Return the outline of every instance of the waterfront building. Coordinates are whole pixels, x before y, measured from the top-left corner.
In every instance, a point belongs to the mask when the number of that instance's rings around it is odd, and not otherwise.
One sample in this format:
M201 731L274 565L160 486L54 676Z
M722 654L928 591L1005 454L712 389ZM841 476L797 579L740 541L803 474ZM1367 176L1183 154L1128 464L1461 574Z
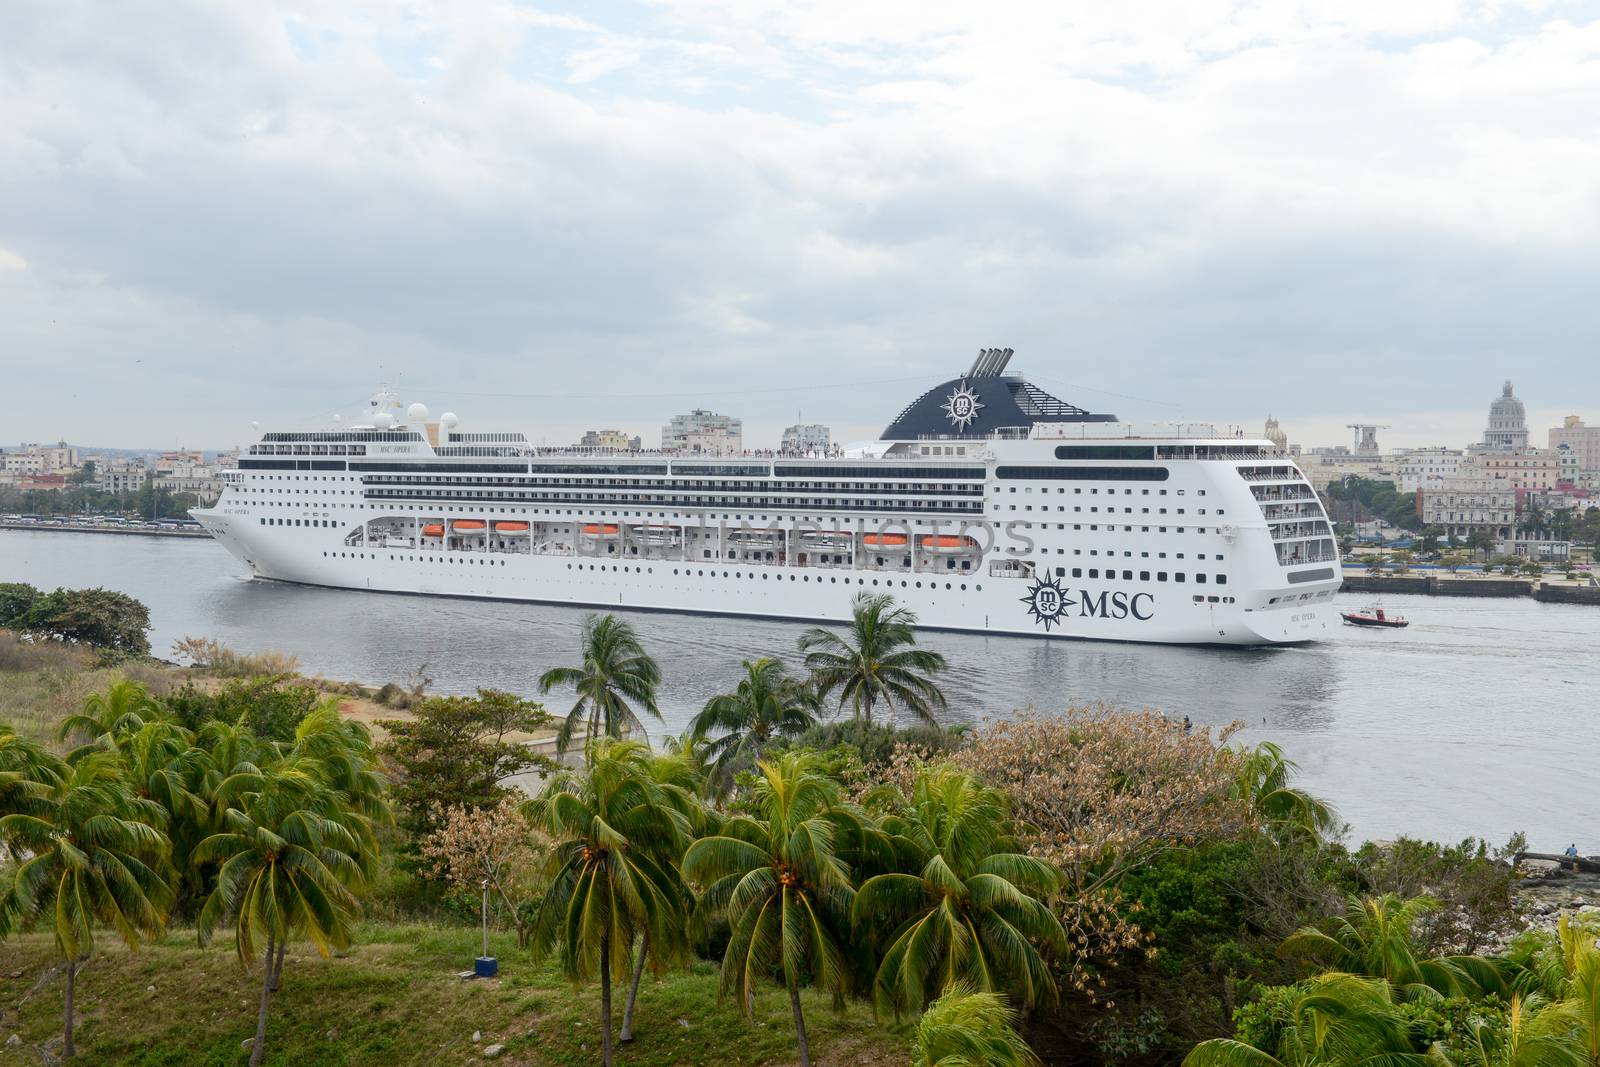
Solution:
M826 454L831 450L831 439L829 427L819 424L796 424L784 429L779 450L787 455Z
M94 487L104 492L117 493L128 493L141 491L148 479L150 473L145 463L138 460L123 460L105 459L96 463Z
M1324 453L1320 458L1322 462L1313 462L1304 467L1306 475L1319 492L1325 492L1328 486L1349 476L1354 476L1373 481L1394 483L1396 479L1394 469L1388 457L1378 456L1357 457L1341 446L1340 450Z
M674 416L663 429L661 451L671 453L683 453L719 456L739 455L743 451L742 432L742 420L697 408L688 414Z
M43 457L37 446L24 445L20 451L0 453L0 468L15 476L44 473Z
M1554 451L1564 447L1570 450L1576 458L1577 467L1581 474L1600 474L1600 426L1588 427L1578 415L1568 415L1561 426L1548 430L1548 447Z
M1399 492L1414 492L1432 483L1460 474L1465 456L1462 451L1439 447L1409 449L1395 452L1393 460L1395 486Z
M1488 423L1480 446L1485 450L1507 452L1519 451L1528 447L1529 439L1523 401L1515 396L1512 381L1506 380L1503 386L1502 394L1491 403Z
M204 453L200 451L181 449L177 450L161 452L155 463L155 469L158 475L163 472L203 466L205 462Z
M1498 556L1512 556L1544 563L1565 563L1571 559L1572 542L1560 540L1545 540L1520 537L1497 541L1494 548L1494 554Z
M1456 539L1464 539L1481 530L1494 538L1503 539L1513 536L1517 509L1517 492L1506 480L1467 472L1443 479L1421 488L1421 517L1426 525L1439 527Z
M612 429L602 429L600 430L589 430L584 433L577 444L577 448L636 452L642 449L641 437L628 435L623 431Z
M1272 442L1204 424L1134 424L1075 406L1006 371L1011 349L984 349L969 370L911 400L873 442L830 456L625 455L533 448L517 433L495 448L427 444L420 418L396 418L387 404L364 423L320 431L267 432L224 478L221 501L192 513L255 577L328 587L834 622L847 620L856 594L890 594L926 627L1000 634L1194 644L1258 645L1323 639L1339 624L1332 600L1341 583L1338 551L1326 513L1298 466L1275 455Z

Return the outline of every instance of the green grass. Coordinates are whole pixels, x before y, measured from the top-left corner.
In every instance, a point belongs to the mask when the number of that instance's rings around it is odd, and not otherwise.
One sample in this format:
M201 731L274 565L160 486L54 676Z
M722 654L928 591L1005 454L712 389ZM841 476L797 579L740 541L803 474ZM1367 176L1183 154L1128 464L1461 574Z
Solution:
M466 982L455 977L479 953L479 932L463 927L367 924L346 956L322 961L306 943L292 946L269 1022L267 1062L281 1067L483 1063L482 1048L496 1042L507 1046L496 1064L587 1065L599 1063L598 986L573 988L550 962L536 968L510 935L491 935L491 949L501 960L500 979ZM260 973L243 971L228 941L200 950L191 931L177 931L132 953L102 934L99 949L77 980L79 1063L149 1067L232 1067L247 1062L240 1042L253 1035ZM753 1024L743 1021L732 1003L718 1003L716 966L700 961L688 971L644 978L632 1044L619 1046L617 1063L653 1067L682 1064L730 1067L797 1062L787 1000L776 986L761 995ZM59 1037L62 990L60 974L28 996L56 962L46 936L28 933L0 946L0 1042L17 1032L23 1046L0 1046L0 1064L38 1063L35 1047ZM814 1059L820 1065L908 1063L906 1030L875 1024L869 1008L855 1003L842 1017L831 1012L827 998L808 991L804 999ZM626 989L619 986L614 999L618 1027Z

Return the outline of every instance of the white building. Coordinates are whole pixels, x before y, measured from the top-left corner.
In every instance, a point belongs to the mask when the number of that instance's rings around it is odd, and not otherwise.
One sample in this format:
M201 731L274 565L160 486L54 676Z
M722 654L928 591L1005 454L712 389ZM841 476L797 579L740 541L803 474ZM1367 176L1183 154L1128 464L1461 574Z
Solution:
M97 462L95 470L95 487L101 491L115 493L128 493L141 491L148 479L149 473L145 464L138 460L125 460L105 459Z
M743 452L742 431L742 420L701 409L693 409L688 415L675 415L662 431L662 452L691 453L710 455L737 455Z
M795 424L785 429L782 436L780 450L789 454L827 453L831 446L831 437L829 427L819 424Z
M1441 480L1422 489L1422 517L1425 525L1441 527L1446 533L1459 539L1481 530L1498 539L1511 538L1516 521L1516 491L1508 480L1471 474L1463 474Z
M1412 492L1460 474L1465 457L1462 451L1439 447L1411 449L1396 453L1393 463L1396 489L1401 492Z

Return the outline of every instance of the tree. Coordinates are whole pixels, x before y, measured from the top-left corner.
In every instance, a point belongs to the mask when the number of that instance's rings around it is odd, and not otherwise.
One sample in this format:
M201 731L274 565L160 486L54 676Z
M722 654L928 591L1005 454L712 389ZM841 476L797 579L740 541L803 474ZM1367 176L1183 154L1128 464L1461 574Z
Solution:
M1475 556L1481 554L1486 557L1494 549L1495 539L1488 530L1481 528L1475 528L1469 532L1466 541L1467 546Z
M48 914L55 945L66 967L63 1010L64 1058L74 1057L74 995L77 966L93 949L96 925L109 926L129 947L137 949L141 936L163 929L170 892L157 867L164 861L168 842L157 826L164 815L158 804L134 796L115 753L97 752L86 755L71 766L60 786L44 797L37 810L0 816L0 836L26 858L15 871L9 886L0 895L0 917L10 913L23 923Z
M1420 552L1427 554L1437 554L1440 548L1440 540L1445 532L1438 526L1428 526L1422 532L1418 547Z
M880 702L890 711L892 725L895 705L900 704L922 721L933 723L935 710L946 707L945 697L932 678L947 668L945 658L937 652L914 647L916 615L908 608L896 607L891 595L862 592L852 601L852 619L848 633L843 636L823 628L813 628L800 635L799 644L819 702L837 691L840 705L850 704L853 717L871 720L873 708Z
M808 980L833 994L836 1007L843 1008L845 991L851 986L850 921L854 892L845 852L851 846L864 847L869 835L861 815L843 802L838 783L821 773L814 753L790 752L759 764L750 802L758 817L737 816L727 820L717 835L701 838L689 847L682 866L684 877L705 887L699 904L705 914L726 910L733 930L722 960L720 987L723 995L733 994L745 1017L753 1017L756 985L766 977L777 974L788 993L802 1067L811 1063L800 993L801 984Z
M225 920L234 924L236 954L246 967L254 962L260 944L264 949L262 984L250 1063L257 1067L264 1059L270 995L279 985L287 942L298 935L308 938L325 959L333 948L347 948L360 911L359 895L367 888L363 859L370 865L377 853L369 819L349 806L342 794L328 787L321 764L307 755L289 757L264 769L239 771L217 786L217 800L225 806L223 832L208 837L195 848L193 861L220 863L216 885L201 910L196 929L202 946Z
M1285 987L1290 996L1270 1005L1272 1015L1260 1033L1251 1041L1223 1037L1200 1043L1183 1061L1184 1067L1340 1067L1359 1064L1384 1064L1393 1067L1442 1067L1450 1062L1440 1050L1418 1050L1412 1041L1405 1020L1396 1012L1389 985L1381 980L1331 972L1313 979L1301 987Z
M688 827L651 777L648 750L638 742L603 738L591 743L586 772L565 771L552 778L541 795L528 803L527 812L556 842L547 867L549 883L529 944L536 960L559 950L564 972L574 982L600 981L603 1062L608 1067L613 1063L612 992L615 976L625 972L636 936L647 933L661 956L682 952L688 896L677 871L659 861L651 843L688 834Z
M443 812L453 807L472 809L493 807L503 794L505 781L519 774L554 766L548 758L538 755L520 737L546 728L550 721L542 706L493 689L479 689L475 697L433 697L413 707L413 719L380 721L390 737L379 750L390 768L402 826L418 841L439 828Z
M1284 941L1279 952L1286 957L1310 960L1328 970L1383 980L1405 999L1424 999L1493 991L1504 984L1494 965L1478 956L1459 956L1419 959L1415 947L1414 928L1422 915L1441 906L1433 897L1420 896L1407 900L1389 894L1349 901L1346 914L1331 921L1327 932L1315 927L1304 927Z
M1272 742L1262 742L1252 750L1241 750L1235 781L1236 795L1247 802L1268 825L1291 828L1314 836L1327 834L1339 828L1337 815L1327 804L1289 784L1297 765L1285 758L1281 748Z
M585 746L599 736L618 738L629 732L645 736L644 726L634 705L658 719L662 718L655 699L661 676L658 665L643 649L631 625L611 614L586 617L581 634L582 666L552 668L540 678L541 691L547 693L556 686L572 686L578 695L558 734L558 751L565 754L580 726L585 726Z
M1523 994L1542 996L1549 1005L1550 1018L1581 1048L1580 1062L1588 1067L1600 1063L1600 948L1595 944L1600 935L1600 921L1586 913L1560 915L1555 937L1537 935L1513 944L1509 963L1517 975L1515 984Z
M948 988L929 1008L919 1021L915 1030L912 1067L1036 1067L1039 1060L1015 1029L1016 1013L1001 994L990 992L975 992L969 987L958 984Z
M97 588L75 590L58 589L48 594L40 594L21 618L13 620L10 624L23 632L89 646L114 659L141 658L151 654L147 634L150 628L148 608L141 602L123 593Z
M794 739L816 724L817 699L806 685L789 677L782 662L773 658L743 661L744 675L733 693L714 696L690 723L690 734L711 738L704 754L711 763L711 782L724 791L731 784L734 774L754 763L772 742L781 739Z
M520 803L511 796L503 796L495 806L473 809L453 805L444 812L437 829L421 842L420 852L437 876L446 878L457 889L474 893L485 885L493 892L516 929L519 948L527 948L538 907L533 894L538 884L539 838L522 813Z
M949 767L924 769L917 777L901 812L884 817L879 828L891 838L897 855L896 872L880 874L862 883L854 899L853 918L856 927L880 935L873 940L885 944L872 988L879 1011L919 1011L949 985L961 984L983 992L1006 991L1025 1008L1054 1002L1058 993L1042 950L1064 957L1068 948L1060 922L1043 902L1059 887L1059 875L1049 863L1016 852L1005 832L1008 816L1004 795Z
M138 732L149 722L165 718L165 710L142 683L127 679L122 679L112 683L104 692L93 693L86 697L82 713L67 716L57 726L57 740L63 742L74 739L104 749L114 750L122 738Z
M1368 558L1367 569L1368 575L1374 577L1381 577L1384 573L1385 567L1387 562L1386 558L1381 555L1376 555Z

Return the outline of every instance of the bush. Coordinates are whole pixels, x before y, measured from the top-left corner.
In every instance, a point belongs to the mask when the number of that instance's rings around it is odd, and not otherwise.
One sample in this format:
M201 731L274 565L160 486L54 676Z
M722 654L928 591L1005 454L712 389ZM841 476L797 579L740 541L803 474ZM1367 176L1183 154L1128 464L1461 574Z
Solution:
M168 696L165 703L185 728L198 731L209 720L247 726L259 737L267 740L292 741L299 724L322 699L320 692L310 685L286 683L276 678L231 682L216 693L207 692L189 684Z
M961 745L961 734L937 726L921 725L898 729L882 724L852 719L821 724L808 730L797 738L791 747L812 749L827 752L841 745L853 748L867 768L881 768L890 765L898 745L906 745L931 754L952 752Z
M197 669L225 677L240 678L293 675L298 670L298 658L290 654L272 650L255 653L241 653L223 646L214 639L187 636L173 644L172 655L180 661L186 659Z

